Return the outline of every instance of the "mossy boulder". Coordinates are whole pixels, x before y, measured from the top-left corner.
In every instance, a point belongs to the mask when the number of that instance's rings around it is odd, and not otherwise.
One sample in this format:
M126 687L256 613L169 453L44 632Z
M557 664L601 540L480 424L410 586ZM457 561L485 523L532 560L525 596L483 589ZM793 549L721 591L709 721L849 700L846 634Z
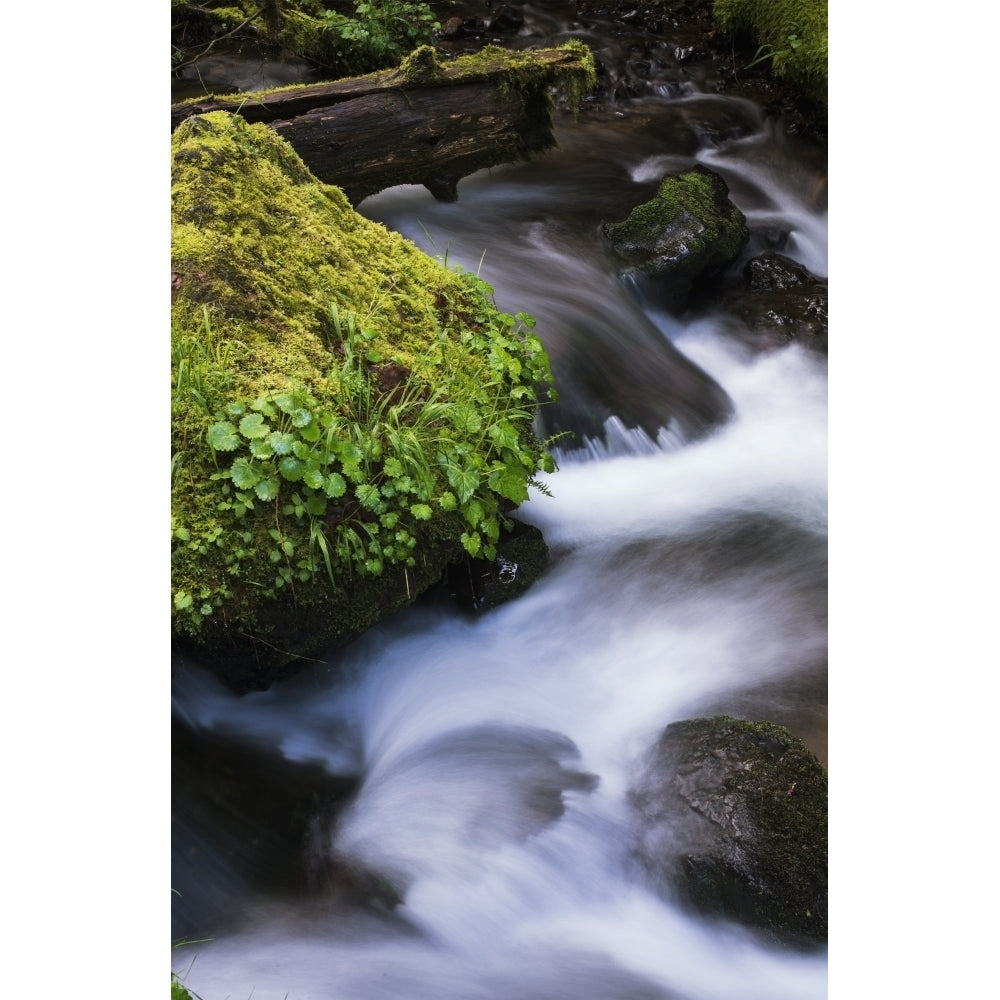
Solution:
M554 462L532 428L536 404L551 391L550 364L528 316L500 313L488 285L473 275L447 269L397 234L356 214L340 189L317 182L294 151L269 128L221 111L188 118L173 135L172 284L172 618L175 637L237 687L263 687L327 648L346 642L441 579L448 563L464 557L494 561L537 470L554 471Z
M728 187L722 177L700 164L690 171L664 176L654 198L635 207L624 221L604 224L603 231L616 253L629 267L630 272L652 279L656 290L669 307L679 310L685 306L694 286L724 269L735 260L750 238L745 216L730 200Z
M646 770L629 795L638 823L637 856L666 891L702 915L742 922L778 942L807 948L824 944L827 936L827 774L815 755L786 728L770 723L720 716L681 721L665 727Z

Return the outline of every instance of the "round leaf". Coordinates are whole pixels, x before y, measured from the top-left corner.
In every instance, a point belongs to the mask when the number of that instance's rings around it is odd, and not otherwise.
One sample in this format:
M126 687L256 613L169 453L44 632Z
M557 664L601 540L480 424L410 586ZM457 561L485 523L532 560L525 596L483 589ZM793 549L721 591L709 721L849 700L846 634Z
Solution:
M260 477L254 465L247 458L238 458L233 464L231 468L232 481L238 489L248 489L252 488L260 481Z
M226 420L213 424L208 430L208 440L213 450L226 452L236 450L240 444L240 440L234 425Z
M323 489L327 496L331 498L337 498L343 495L346 490L346 482L343 477L338 473L330 473L324 481Z
M265 438L270 432L270 428L264 419L263 415L259 413L252 413L243 417L240 422L239 427L240 432L246 439Z
M271 501L278 495L279 489L279 481L274 477L269 477L256 484L254 488L256 494L261 501Z
M268 436L267 440L274 452L279 455L286 455L291 452L295 443L295 438L292 434L284 432L273 432Z

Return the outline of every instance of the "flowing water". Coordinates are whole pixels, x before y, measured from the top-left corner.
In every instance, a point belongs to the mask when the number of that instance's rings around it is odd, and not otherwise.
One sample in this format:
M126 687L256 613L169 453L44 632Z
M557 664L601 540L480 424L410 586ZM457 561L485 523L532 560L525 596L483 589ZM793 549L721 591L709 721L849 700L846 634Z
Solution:
M457 204L436 203L422 187L397 188L366 200L360 209L452 264L481 272L503 310L530 312L551 355L562 400L544 415L546 430L573 430L547 483L551 497L535 492L518 515L541 528L552 551L551 567L522 598L475 618L434 603L416 605L342 652L271 691L235 698L194 667L177 673L174 716L195 764L175 786L175 934L200 941L173 950L172 967L203 1000L647 1000L816 1000L827 995L827 955L776 949L735 926L704 922L674 905L636 866L627 794L659 732L671 721L719 712L785 724L826 761L826 367L823 359L795 345L763 353L748 349L721 314L681 320L650 306L618 275L599 230L651 196L661 175L701 162L724 176L760 247L781 238L782 252L826 276L825 160L743 100L666 85L626 104L603 102L558 120L559 149L533 163L501 168L461 181ZM309 798L312 821L306 838L280 830L284 799ZM194 801L205 794L198 778L218 779L211 816ZM220 806L218 786L237 790Z

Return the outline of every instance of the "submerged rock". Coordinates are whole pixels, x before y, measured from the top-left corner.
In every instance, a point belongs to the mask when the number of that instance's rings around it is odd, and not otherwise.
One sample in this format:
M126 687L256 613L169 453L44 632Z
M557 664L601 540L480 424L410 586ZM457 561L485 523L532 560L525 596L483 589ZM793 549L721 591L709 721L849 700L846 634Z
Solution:
M564 814L569 794L588 795L598 784L597 776L580 768L580 749L566 735L546 729L496 722L489 722L442 732L369 770L355 800L345 811L333 811L330 822L314 827L314 853L326 856L339 877L350 871L357 895L388 908L402 902L417 879L453 874L469 866L480 866L483 854L532 837Z
M680 901L703 915L742 922L781 942L801 946L821 945L827 938L827 774L815 755L787 729L770 723L718 716L671 723L660 736L645 773L629 794L638 822L637 855L649 872Z
M617 255L630 265L630 272L651 279L651 287L670 309L683 310L695 284L718 273L735 260L750 238L745 216L730 200L728 186L722 177L699 164L690 171L664 177L654 198L634 208L625 221L605 224L602 229Z

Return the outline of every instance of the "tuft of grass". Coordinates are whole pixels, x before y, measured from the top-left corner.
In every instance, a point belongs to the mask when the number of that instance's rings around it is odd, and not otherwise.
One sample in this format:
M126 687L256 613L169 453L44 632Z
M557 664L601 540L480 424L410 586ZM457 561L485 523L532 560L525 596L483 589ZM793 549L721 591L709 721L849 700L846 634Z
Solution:
M798 86L804 94L825 105L827 101L828 81L828 0L714 0L713 12L720 27L729 32L744 31L751 35L758 47L753 58L746 68L769 61L774 75Z

